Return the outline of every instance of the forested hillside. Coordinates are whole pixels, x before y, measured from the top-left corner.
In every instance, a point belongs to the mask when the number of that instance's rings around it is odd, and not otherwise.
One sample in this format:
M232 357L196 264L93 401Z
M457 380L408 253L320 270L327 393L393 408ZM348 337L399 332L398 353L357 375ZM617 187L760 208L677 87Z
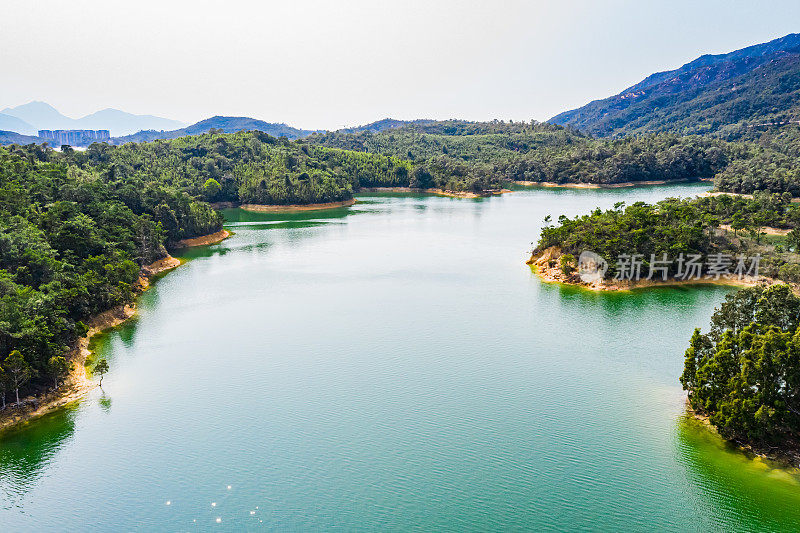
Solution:
M221 229L222 219L208 204L196 201L185 192L158 181L114 174L88 165L81 167L69 161L69 154L60 155L37 146L8 148L0 148L0 353L5 357L16 350L22 355L15 365L29 373L34 385L53 381L51 358L63 356L70 345L87 332L82 320L132 299L141 267L166 255L165 245L177 239L210 233ZM0 379L0 387L9 385L7 380Z
M307 136L313 132L292 127L282 123L270 123L260 120L244 117L214 116L181 129L164 131L160 130L145 130L124 136L119 136L112 139L115 144L124 144L130 142L149 142L155 140L164 140L175 139L186 136L200 135L214 131L218 133L235 133L243 131L259 131L275 137L285 137L291 140Z
M545 123L503 122L476 123L460 121L445 121L405 126L378 132L366 131L355 133L334 132L314 135L302 141L307 143L405 158L427 169L436 176L435 169L450 169L450 173L460 175L467 182L472 181L487 189L507 181L520 181L570 183L579 182L607 184L653 180L685 180L712 177L745 152L740 146L719 140L695 136L683 137L672 134L654 134L643 136L631 136L620 140L596 139L573 130ZM439 180L436 184L444 189L448 186Z
M715 185L718 190L749 194L757 191L788 192L795 197L800 196L800 127L790 126L750 135L742 156L730 164L726 169L716 176Z
M0 367L7 367L6 356L15 354L10 363L23 369L31 379L24 387L33 389L54 381L53 372L67 367L52 364L87 330L83 322L98 313L132 300L141 267L167 255L167 249L182 239L212 233L222 228L222 218L207 202L226 201L240 203L297 204L317 203L352 198L353 189L365 185L407 185L415 167L410 163L396 158L295 143L259 132L209 134L166 141L118 146L95 143L83 152L63 147L61 153L40 145L0 147L0 356ZM0 388L10 383L0 374Z
M632 133L667 131L685 134L700 134L713 133L727 137L740 136L760 124L795 120L800 120L800 34L791 34L782 38L722 55L705 55L673 71L657 73L611 97L592 102L580 108L559 114L549 121L555 124L566 125L600 136L620 136Z
M253 131L230 134L214 133L149 143L130 143L120 146L94 144L84 152L71 152L70 160L81 166L87 165L127 176L149 180L153 179L176 186L207 201L264 204L304 204L347 200L361 187L395 186L428 188L433 187L456 191L480 191L499 187L500 181L489 173L490 169L479 175L470 172L470 166L447 160L409 160L408 156L342 149L283 138L276 138L261 132Z

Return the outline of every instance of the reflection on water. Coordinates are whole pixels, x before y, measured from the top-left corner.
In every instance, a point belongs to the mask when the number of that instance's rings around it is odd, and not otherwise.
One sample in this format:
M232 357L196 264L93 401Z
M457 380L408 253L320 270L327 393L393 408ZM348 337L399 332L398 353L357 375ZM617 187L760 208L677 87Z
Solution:
M112 403L112 399L108 396L107 396L105 391L102 391L102 396L98 400L98 404L105 413L109 413L111 409Z
M221 210L227 225L234 227L240 226L245 226L250 223L278 222L283 223L313 221L320 221L342 219L348 216L362 212L356 206L332 209L304 211L300 211L281 213L270 213L244 210L235 208Z
M739 448L727 442L696 419L686 416L678 421L677 452L691 482L687 487L692 487L697 505L713 508L718 518L716 526L722 528L727 521L723 517L736 516L741 523L759 524L759 528L777 531L800 530L800 478L796 469L789 469L746 453Z
M8 509L19 505L28 491L35 486L39 479L44 473L61 447L69 441L74 434L77 405L71 405L44 416L32 423L18 430L9 431L0 435L0 482L1 508Z

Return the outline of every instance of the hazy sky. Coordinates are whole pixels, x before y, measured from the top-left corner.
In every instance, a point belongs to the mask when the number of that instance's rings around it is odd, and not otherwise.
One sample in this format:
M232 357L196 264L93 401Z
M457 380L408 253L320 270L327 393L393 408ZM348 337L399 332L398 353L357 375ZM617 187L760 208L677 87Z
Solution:
M560 112L618 92L655 71L672 69L704 53L720 53L800 31L799 1L670 0L446 1L251 1L82 1L2 0L0 19L0 108L36 100L46 101L73 118L107 107L192 122L215 114L247 116L309 128L333 129L385 118L546 119Z

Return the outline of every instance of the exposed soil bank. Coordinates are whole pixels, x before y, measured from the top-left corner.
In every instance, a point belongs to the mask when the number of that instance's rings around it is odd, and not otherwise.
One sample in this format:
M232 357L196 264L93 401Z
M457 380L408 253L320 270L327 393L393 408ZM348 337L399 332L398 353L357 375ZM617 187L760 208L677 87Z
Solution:
M50 390L37 396L26 397L18 407L9 403L5 411L0 411L0 432L20 425L79 399L99 385L87 376L86 360L90 353L89 344L92 337L109 329L118 326L136 314L136 304L132 303L122 306L118 306L90 318L86 323L89 329L86 335L78 340L65 355L72 364L72 370L56 390ZM169 255L149 265L142 267L135 289L138 294L148 289L152 278L157 275L175 268L182 264L181 260ZM200 246L218 242L231 235L226 229L213 234L180 241L180 247Z
M788 235L791 231L790 229L786 229L770 227L760 227L760 233L768 235L783 236ZM719 228L733 233L734 229L730 225L726 224L720 224Z
M677 279L659 280L624 280L602 279L589 283L584 282L577 273L565 274L560 267L558 259L562 254L560 249L555 245L537 254L533 253L527 263L541 280L550 283L558 283L575 286L594 291L628 291L641 288L695 285L709 285L709 284L730 286L747 287L777 283L773 279L760 276L756 278L750 277L737 278L729 277L721 277L717 279L706 278L681 280Z
M588 189L607 189L622 188L651 185L659 185L681 183L687 183L696 180L681 179L683 180L656 180L629 182L624 182L609 184L602 184L581 182L569 183L544 182L524 181L513 181L514 184L525 186L536 186L552 188L565 188Z
M98 385L88 378L85 364L90 352L88 347L91 338L99 333L119 325L135 315L136 311L135 303L110 309L89 319L86 324L89 328L88 332L73 345L66 356L72 364L72 371L62 382L57 390L49 390L42 395L24 398L20 407L9 404L6 410L0 413L0 431L7 429L43 415L55 409L80 398ZM172 256L168 256L142 268L136 287L136 292L141 292L150 287L150 278L158 274L179 266L181 262Z
M224 229L212 234L188 239L183 239L177 243L176 248L184 248L189 247L209 245L218 243L227 238L232 234L229 231Z
M725 195L741 197L747 199L752 199L755 197L751 194L735 193L731 192L721 191L711 191L707 192L701 193L696 196L703 197L712 197ZM800 203L800 198L792 198L791 201L793 203Z
M468 199L486 197L505 193L513 191L507 189L489 190L480 192L458 191L445 190L436 188L431 188L427 189L407 187L366 187L361 189L357 192L390 192L407 193L430 194L458 198L464 198Z
M285 205L271 205L249 204L243 204L239 206L242 209L255 212L276 213L317 210L346 207L352 206L356 203L356 199L350 199L345 201L311 204Z

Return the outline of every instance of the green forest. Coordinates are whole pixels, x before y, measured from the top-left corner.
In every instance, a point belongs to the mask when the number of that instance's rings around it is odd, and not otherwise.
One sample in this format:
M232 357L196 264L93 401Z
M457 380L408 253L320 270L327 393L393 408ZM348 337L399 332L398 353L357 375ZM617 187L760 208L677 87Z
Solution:
M727 438L754 447L757 451L800 450L800 331L800 300L787 285L774 285L766 288L758 287L744 289L728 295L725 301L714 313L709 333L703 335L699 329L695 330L686 353L684 371L681 377L683 388L688 391L690 404L697 413L708 416L710 422Z
M773 128L767 131L750 130L744 139L742 157L735 160L715 177L715 186L718 190L738 193L751 194L757 191L788 192L794 197L800 196L800 128L793 126L780 128Z
M6 371L25 362L23 391L42 389L65 371L58 359L86 332L85 321L93 315L133 299L140 268L161 257L180 240L218 231L223 222L213 205L269 204L274 206L346 201L364 187L401 187L480 192L500 190L515 181L608 184L654 180L715 179L718 188L736 192L775 191L749 200L727 196L694 200L669 200L653 206L640 204L594 213L544 228L539 246L559 243L568 254L588 248L613 257L627 244L644 253L762 250L766 245L757 228L771 226L794 229L800 218L791 198L800 194L796 169L798 138L784 131L736 140L662 133L630 136L620 139L598 139L563 126L534 122L417 121L376 132L368 129L316 134L296 142L255 131L226 134L213 130L207 134L123 145L93 144L83 151L64 146L59 152L44 145L14 145L0 150L0 284L0 366ZM769 248L763 267L772 277L800 281L800 269L795 258L797 238L794 231L785 245ZM734 226L734 234L715 231L721 223Z
M27 385L33 387L52 382L68 370L57 361L77 339L86 333L85 320L89 317L133 299L141 267L167 255L165 247L181 238L211 233L221 228L223 219L207 203L196 200L185 192L154 181L145 181L114 174L89 165L80 166L70 162L71 154L56 154L51 150L36 146L0 148L0 355L0 364L7 379L0 379L4 390L16 382L8 376L25 377L14 389Z
M618 139L596 139L571 129L544 123L509 122L473 123L458 121L408 125L378 132L364 131L354 133L334 132L312 135L301 142L312 144L404 158L426 169L433 176L436 187L451 188L459 184L446 181L454 174L485 188L497 187L508 181L571 183L576 182L607 184L655 180L692 180L713 177L745 151L740 145L703 137L683 137L672 134L652 134ZM440 169L451 169L444 175Z
M650 256L675 258L681 255L698 254L704 256L720 253L734 255L762 255L759 274L793 283L800 282L800 207L787 195L761 193L753 199L724 195L687 199L667 199L655 204L637 202L629 206L619 203L612 209L606 210L597 209L590 213L572 218L561 216L555 224L547 220L533 253L540 253L553 246L560 248L561 252L576 257L585 250L593 251L606 259L610 264L605 276L610 279L617 275L615 259L624 254L642 254L644 272L648 269ZM766 238L763 231L766 226L790 230L782 242L774 242ZM667 276L675 276L678 265L673 262Z
M684 136L672 133L647 133L631 135L618 139L593 137L569 128L538 122L505 122L476 123L461 121L428 121L397 126L377 132L371 130L330 132L311 135L300 143L382 155L407 161L413 178L407 185L420 188L434 187L450 190L490 190L505 186L508 182L614 184L647 181L686 181L712 178L718 191L751 194L755 191L787 192L796 197L800 196L800 128L795 127L766 130L745 129L747 133L729 141L719 137L694 135Z
M85 322L89 317L134 299L141 267L161 258L182 239L220 231L223 219L210 202L277 204L305 204L349 199L360 186L405 185L416 175L414 165L397 158L294 143L259 132L229 134L214 133L165 141L117 146L95 143L83 152L64 146L60 152L35 144L0 148L0 394L35 390L57 381L69 369L62 357L87 330Z

